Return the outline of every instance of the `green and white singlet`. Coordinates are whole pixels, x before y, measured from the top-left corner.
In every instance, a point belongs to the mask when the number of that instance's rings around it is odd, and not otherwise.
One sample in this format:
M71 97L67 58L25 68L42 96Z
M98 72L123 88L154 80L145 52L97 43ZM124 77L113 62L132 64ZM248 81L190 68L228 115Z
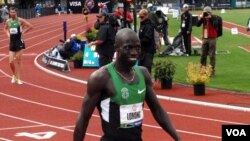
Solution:
M8 23L8 28L10 35L10 51L18 51L25 48L24 45L24 44L21 38L22 34L22 29L20 23L18 19L18 18L17 16L15 20L12 20L12 18L9 18L8 22L7 25Z
M116 93L112 97L102 100L100 103L99 112L100 110L102 121L102 125L104 133L103 140L107 139L110 141L119 139L119 141L124 140L141 140L141 131L142 121L144 116L143 111L143 105L145 97L146 91L144 76L138 66L133 67L138 78L138 81L134 83L128 83L124 82L115 69L113 63L107 65L108 70L113 82L114 87Z
M8 23L8 27L10 35L10 39L13 40L21 40L22 29L20 23L18 19L18 18L17 16L15 20L12 20L12 18L9 18Z

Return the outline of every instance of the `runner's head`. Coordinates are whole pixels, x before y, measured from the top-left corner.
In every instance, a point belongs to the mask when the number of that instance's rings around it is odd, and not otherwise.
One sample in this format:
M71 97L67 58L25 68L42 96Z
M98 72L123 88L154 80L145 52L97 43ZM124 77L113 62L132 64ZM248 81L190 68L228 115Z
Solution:
M132 30L128 28L123 28L117 32L115 40L115 44L114 45L117 52L117 60L119 61L128 67L130 67L134 66L136 62L140 55L141 51L141 47L139 38L137 34Z
M10 7L9 10L9 14L11 18L15 18L17 15L16 11L18 10L14 7Z

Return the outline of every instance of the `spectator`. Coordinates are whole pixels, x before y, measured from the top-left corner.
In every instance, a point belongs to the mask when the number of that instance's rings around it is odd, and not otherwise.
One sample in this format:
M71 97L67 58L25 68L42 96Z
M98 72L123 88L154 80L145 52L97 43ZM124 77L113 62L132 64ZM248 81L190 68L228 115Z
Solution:
M62 9L61 4L58 4L57 9L58 15L61 15Z
M98 5L99 9L99 13L109 13L109 11L107 7L106 3L99 2Z
M185 50L187 55L190 56L192 51L191 50L191 40L192 24L192 15L189 11L189 6L186 4L184 4L183 7L183 13L181 15L181 28L180 26L182 36L184 41Z
M118 31L115 41L115 46L117 53L117 59L112 63L108 64L108 65L97 70L89 77L87 85L87 93L84 98L80 113L77 119L74 131L74 141L83 141L87 130L88 124L95 108L97 107L100 115L103 134L100 140L103 141L142 141L142 125L144 117L143 111L144 101L146 102L155 119L165 132L169 134L175 141L182 141L175 129L167 113L161 106L154 91L150 75L145 67L134 66L140 53L140 42L136 33L127 27Z
M131 28L131 23L133 22L133 18L130 12L127 11L126 14L126 18L124 18L124 4L122 3L118 3L117 6L117 11L114 12L114 13L119 19L122 26L122 28L127 27ZM125 25L124 23L125 21Z
M206 66L207 62L207 56L211 57L210 58L210 63L212 67L212 72L211 76L214 76L215 74L216 55L215 53L216 51L216 42L218 25L217 18L216 20L212 14L212 8L208 6L204 7L203 13L200 17L197 23L198 28L202 24L203 24L202 33L202 50L200 62L202 65Z
M2 11L1 17L3 20L3 24L4 22L4 25L9 17L9 15L8 6L6 5L2 7L1 11Z
M81 46L81 40L78 39L76 35L77 34L71 34L70 40L69 38L65 43L65 44L64 48L60 49L59 48L60 55L61 55L63 59L69 59L76 53L81 50L83 50L83 46Z
M97 15L98 20L97 23L99 23L94 25L98 25L99 31L97 32L97 36L95 41L89 43L88 46L96 45L96 50L99 55L99 63L100 67L101 67L111 62L113 62L112 61L114 54L114 40L116 32L112 25L110 23L109 25L108 16L106 13L101 13Z
M250 17L247 22L247 31L250 31Z
M156 45L155 40L154 27L151 21L148 17L149 15L148 10L144 9L140 10L139 13L140 23L139 36L141 44L142 52L141 60L139 61L139 65L142 66L146 67L151 74L151 69L152 67L154 54L156 53Z
M86 5L89 10L90 13L92 8L93 9L95 5L94 0L86 0L85 3L85 7Z
M36 4L35 8L36 16L36 17L40 17L41 15L41 5L40 4Z

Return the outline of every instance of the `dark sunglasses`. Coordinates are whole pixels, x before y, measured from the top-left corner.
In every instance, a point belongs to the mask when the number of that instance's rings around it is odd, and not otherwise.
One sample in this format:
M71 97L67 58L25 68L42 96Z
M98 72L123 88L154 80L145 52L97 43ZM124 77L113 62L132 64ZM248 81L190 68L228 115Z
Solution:
M140 19L142 19L146 16L139 16Z

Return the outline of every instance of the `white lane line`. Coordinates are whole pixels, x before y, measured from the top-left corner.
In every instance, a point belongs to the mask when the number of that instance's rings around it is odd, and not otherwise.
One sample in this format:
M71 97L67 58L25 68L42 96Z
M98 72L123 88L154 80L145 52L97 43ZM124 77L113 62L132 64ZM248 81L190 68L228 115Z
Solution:
M221 139L221 137L219 136L210 135L201 133L192 132L188 131L180 130L177 129L178 132L188 134L194 135L207 137ZM143 124L143 126L151 128L162 129L160 126L156 126L147 124ZM63 128L73 128L76 126L74 125L71 125L67 126L63 126Z
M24 53L23 56L37 56L37 53ZM10 55L8 54L2 53L1 55L0 53L0 57L3 56L4 57L8 57Z
M3 141L13 141L5 138L1 138L0 136L0 140Z
M248 35L242 32L238 31L241 35L247 38L250 38L250 35ZM230 31L231 31L231 28L223 27L224 28Z
M36 57L34 60L34 62L35 66L36 66L43 71L47 73L58 77L63 78L67 80L71 80L71 81L83 84L87 84L87 82L82 80L66 76L67 75L60 74L50 70L42 66L38 63L38 58L43 55L44 52L42 53L37 56Z
M246 52L250 52L250 50L247 49L241 46L237 46L240 48L246 51Z
M25 39L25 42L29 42L28 41L33 39L38 38L41 36L50 34L57 31L60 31L62 29L53 29L55 30L51 30L48 32L43 32L43 33L36 36L33 36L27 39ZM9 47L9 45L6 45L0 48L1 49L3 49ZM71 26L77 25L79 25L80 22L76 23L75 23ZM77 27L78 26L76 26L76 27ZM60 36L61 36L61 35L60 34Z
M45 43L60 36L61 36L61 34L57 34L59 35L56 35L52 37L37 43L32 45L25 49L27 50L32 48L43 43ZM72 29L67 32L73 31L77 29L82 28L82 26L77 26L74 28L70 28ZM1 62L3 60L8 57L4 57L0 59ZM90 24L93 23L95 22L90 22ZM81 32L80 34L84 32L86 31ZM0 50L2 49L1 47Z
M0 92L0 96L1 95L15 99L29 103L30 103L42 106L51 108L64 111L74 113L80 114L78 113L80 112L72 110L68 109L55 106L50 105L37 102L20 98L13 96ZM175 113L168 113L171 115L184 116L189 118L193 118L202 120L206 120L215 122L230 123L236 123L236 122L232 122L228 121L218 120L207 118L203 118L195 116L181 114ZM214 138L217 138L217 136L210 135L206 134L203 134L195 132L191 132L182 130L177 130L180 132L185 133L198 135L203 136ZM160 128L162 127L147 124L143 124L143 126L145 126L155 128ZM93 117L101 118L100 117L99 115L92 114L92 118ZM245 123L239 123L237 122L237 124L247 124ZM148 111L150 110L145 108L143 108ZM65 127L60 127L63 128Z
M3 116L14 119L23 121L31 123L36 124L43 126L45 126L61 130L71 132L73 132L73 130L68 129L52 125L36 121L23 118L10 115L2 113L0 113L1 116ZM101 136L99 135L88 133L85 134L93 137L97 137L100 138Z
M6 97L7 97L21 101L37 105L46 107L59 110L69 112L78 114L80 112L72 110L64 108L59 107L46 104L38 102L37 102L30 100L25 99L17 97L4 93L0 92L0 95L2 95Z
M73 94L61 91L56 90L54 89L50 89L46 87L44 87L37 85L24 81L23 80L24 84L25 84L35 87L41 89L52 92L57 93L64 95L78 98L82 99L84 97L80 96ZM0 72L6 76L7 77L11 78L11 76L6 73L2 70L0 68Z
M157 95L158 98L162 100L174 101L179 102L192 104L197 105L201 105L209 107L219 108L231 110L235 110L239 111L250 112L250 108L241 107L237 106L234 106L222 104L218 104L209 102L206 102L191 100L179 98L170 97L166 96ZM38 63L38 58L44 53L42 53L38 55L34 60L35 65L40 69L52 75L63 78L68 80L73 81L78 83L87 84L87 81L85 81L78 79L66 76L67 75L60 74L50 70L42 66Z
M34 125L32 126L22 126L16 127L4 128L0 128L0 131L13 130L20 129L31 128L42 127L45 125Z
M25 39L26 42L34 38L39 37L44 35L48 35L46 34L57 31L62 29L61 25L59 28L56 28L57 27L58 27L60 23L58 21L56 26L46 26L47 27L42 29L35 27L40 30L32 30L32 31L27 33L27 35L34 34L36 34L33 32L38 32L40 33L36 35L38 36L33 36ZM72 22L69 22L74 24L70 24L67 26L72 26L74 27L77 23L78 25L83 22L78 20L81 18L79 18L75 20L72 20ZM0 42L2 41L9 40L8 38L1 40ZM50 31L45 33L43 32L39 32L41 31ZM1 48L5 48L9 46L4 46L0 48L1 50ZM50 28L55 29L53 30L52 30ZM48 29L50 29L51 30L47 30ZM52 27L56 27L54 28ZM42 33L44 34L41 34Z
M219 104L215 103L207 102L192 100L185 99L172 97L158 95L156 96L160 99L164 99L165 100L178 102L187 103L195 105L199 105L204 106L218 108L223 109L234 110L246 112L250 112L250 108L235 106L227 105L223 104Z
M29 100L17 97L4 93L0 92L0 95L21 101L28 102L26 103L31 103L37 105L46 107L59 110L73 113L79 114L79 111L72 110L68 109L55 106L42 103L33 101L31 100ZM209 118L200 117L191 115L182 114L170 112L167 112L171 115L174 115L179 116L191 118L195 119L204 120L216 122L222 123L235 124L248 124L246 123L234 122L230 121L220 120ZM93 114L93 117L100 117L99 115ZM144 110L149 111L151 111L147 108L144 108Z
M221 137L219 136L205 134L201 133L193 132L188 131L180 130L177 129L178 132L188 134L194 135L207 137L212 138L216 138L221 139ZM146 124L142 124L147 127L154 128L162 129L162 128L158 126L154 126Z

